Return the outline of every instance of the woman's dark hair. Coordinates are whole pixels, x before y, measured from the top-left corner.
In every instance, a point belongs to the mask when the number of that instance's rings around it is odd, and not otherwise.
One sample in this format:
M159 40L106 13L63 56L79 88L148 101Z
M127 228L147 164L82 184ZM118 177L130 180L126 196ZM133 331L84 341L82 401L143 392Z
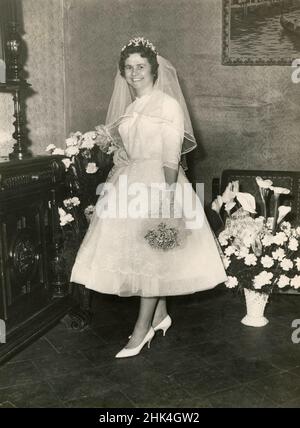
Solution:
M136 46L132 45L126 46L124 50L122 51L121 52L119 63L119 67L120 73L122 77L125 77L125 62L128 57L132 54L135 53L139 53L143 58L147 58L149 63L151 67L151 72L153 76L153 82L154 84L157 79L158 75L158 69L159 65L157 59L157 55L151 48L141 45L143 44Z

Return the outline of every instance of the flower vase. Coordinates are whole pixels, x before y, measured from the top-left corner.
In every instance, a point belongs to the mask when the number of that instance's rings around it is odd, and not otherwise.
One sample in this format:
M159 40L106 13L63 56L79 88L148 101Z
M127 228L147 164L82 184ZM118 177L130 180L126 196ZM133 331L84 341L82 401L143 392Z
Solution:
M269 322L267 318L264 317L264 312L268 299L269 295L265 293L261 293L248 289L244 289L245 298L246 300L247 314L241 321L241 323L248 326L259 327L263 327Z

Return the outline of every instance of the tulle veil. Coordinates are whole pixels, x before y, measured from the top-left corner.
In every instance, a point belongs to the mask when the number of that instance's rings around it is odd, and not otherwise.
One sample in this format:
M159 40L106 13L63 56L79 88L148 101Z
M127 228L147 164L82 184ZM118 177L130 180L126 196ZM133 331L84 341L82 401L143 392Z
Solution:
M158 55L157 58L159 66L158 69L158 77L154 85L154 90L158 90L163 92L177 100L181 107L184 117L184 135L181 152L182 158L181 157L183 169L187 169L186 163L184 155L196 148L197 144L195 139L189 114L183 94L177 76L176 70L172 64L162 56ZM134 100L127 83L118 70L115 77L113 93L110 101L105 123L111 134L117 137L118 133L118 126L125 120L131 115L126 113L126 109ZM163 106L158 101L157 96L154 103L149 103L141 113L145 115L150 116L155 120L163 122L165 121L169 122L168 116L163 113Z

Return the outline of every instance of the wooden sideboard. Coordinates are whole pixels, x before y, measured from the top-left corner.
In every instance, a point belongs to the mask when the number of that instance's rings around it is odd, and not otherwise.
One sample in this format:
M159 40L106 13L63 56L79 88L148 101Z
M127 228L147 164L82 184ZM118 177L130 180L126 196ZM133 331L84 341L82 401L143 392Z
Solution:
M72 297L72 290L69 284L63 262L62 247L63 243L57 208L64 194L65 178L65 172L59 156L42 156L16 161L0 160L0 314L1 324L6 330L6 343L0 343L0 363L9 358L56 323L60 319L71 311L75 317L80 317L79 302Z

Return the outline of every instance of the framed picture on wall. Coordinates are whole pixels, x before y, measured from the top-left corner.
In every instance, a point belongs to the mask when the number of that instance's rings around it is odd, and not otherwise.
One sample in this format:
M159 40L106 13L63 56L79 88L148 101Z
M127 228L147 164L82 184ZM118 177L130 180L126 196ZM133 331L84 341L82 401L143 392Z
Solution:
M300 0L223 0L223 39L222 62L225 65L291 65L294 59L300 58Z

